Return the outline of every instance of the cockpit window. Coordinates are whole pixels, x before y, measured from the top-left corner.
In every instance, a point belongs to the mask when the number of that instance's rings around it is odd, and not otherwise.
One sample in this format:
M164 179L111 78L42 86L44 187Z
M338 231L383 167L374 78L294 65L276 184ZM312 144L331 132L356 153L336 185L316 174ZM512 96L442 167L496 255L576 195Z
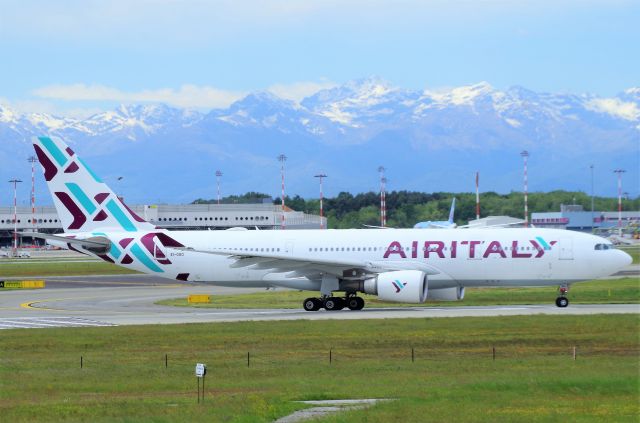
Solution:
M595 246L595 250L604 250L615 249L614 245L612 244L596 244Z

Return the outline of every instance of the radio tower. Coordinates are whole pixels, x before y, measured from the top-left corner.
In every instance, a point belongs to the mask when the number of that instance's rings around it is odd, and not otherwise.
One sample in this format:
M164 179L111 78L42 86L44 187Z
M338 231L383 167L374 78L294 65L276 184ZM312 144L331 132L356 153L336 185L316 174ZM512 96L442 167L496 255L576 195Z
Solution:
M387 180L384 174L386 169L382 166L378 166L378 171L380 174L380 204L381 222L381 226L384 227L386 226L386 184Z
M323 218L323 178L327 178L327 175L322 173L320 174L314 175L314 177L319 178L320 188L320 229L324 229Z
M31 192L31 199L32 217L32 221L33 231L36 232L37 230L37 221L35 215L35 163L39 162L35 156L31 156L28 158L28 162L31 163L31 179L32 183Z
M215 174L216 178L217 186L217 203L219 206L220 202L220 179L223 175L223 174L220 170L216 170Z
M617 174L618 178L618 227L621 235L622 227L622 176L626 171L627 170L619 169L612 171Z
M17 257L18 240L17 225L17 183L21 183L23 181L16 178L8 181L14 185L14 219L13 217L14 223L14 240L13 257Z
M524 213L525 227L529 227L528 212L528 159L529 155L528 151L525 150L520 153L524 160Z
M287 156L283 154L278 155L278 159L281 163L281 189L282 187L281 196L281 207L282 211L281 222L281 229L284 230L286 225L285 224L285 175L284 171L285 161L287 160Z
M480 209L479 190L479 173L477 170L476 175L475 181L476 187L476 220L480 220Z

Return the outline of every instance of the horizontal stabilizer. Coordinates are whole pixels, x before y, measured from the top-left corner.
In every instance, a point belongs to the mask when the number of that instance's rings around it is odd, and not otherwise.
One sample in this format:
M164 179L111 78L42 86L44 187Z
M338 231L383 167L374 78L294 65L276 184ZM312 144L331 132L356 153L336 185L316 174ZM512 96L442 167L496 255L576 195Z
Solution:
M82 239L78 238L74 238L57 235L47 234L36 232L20 232L20 235L23 236L43 239L54 242L71 244L73 246L77 248L79 247L85 250L98 254L103 254L108 252L111 247L111 242L108 238L101 236L96 236Z

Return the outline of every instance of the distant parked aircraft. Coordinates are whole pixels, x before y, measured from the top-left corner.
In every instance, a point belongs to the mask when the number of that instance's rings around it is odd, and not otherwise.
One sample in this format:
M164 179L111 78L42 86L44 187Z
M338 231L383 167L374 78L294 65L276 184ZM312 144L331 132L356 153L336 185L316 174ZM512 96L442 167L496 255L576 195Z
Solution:
M448 221L426 221L420 222L414 225L414 228L419 229L452 229L458 227L454 221L454 216L456 199L454 196L451 206Z

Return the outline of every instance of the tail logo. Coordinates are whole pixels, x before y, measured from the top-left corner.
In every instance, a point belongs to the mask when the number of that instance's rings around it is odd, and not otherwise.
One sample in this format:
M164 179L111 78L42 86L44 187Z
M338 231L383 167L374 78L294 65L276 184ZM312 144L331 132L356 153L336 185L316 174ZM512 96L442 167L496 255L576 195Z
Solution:
M100 222L105 220L110 216L114 217L120 226L126 231L136 232L136 226L116 202L112 197L106 203L105 200L110 197L110 193L97 193L92 200L76 183L64 183L71 195L66 192L56 191L55 195L67 209L74 218L68 229L80 229L90 217L93 222ZM140 218L118 199L118 202L125 207L136 221L141 222L145 221ZM78 203L82 208L78 207ZM105 203L103 208L102 203Z
M136 261L143 265L148 269L154 272L161 273L165 271L157 264L164 265L170 265L172 263L163 252L163 248L170 247L183 247L183 245L166 234L159 232L152 232L144 235L139 239L139 243L132 237L126 237L121 239L116 243L111 243L111 249L108 255L99 255L103 260L124 265L128 265ZM106 233L96 232L91 233L97 236L106 236Z
M90 230L107 227L121 229L132 233L138 230L152 230L154 226L147 223L126 206L80 158L73 150L60 140L55 140L48 137L39 137L34 143L34 147L39 160L44 170L44 176L57 203L58 211L65 230Z

